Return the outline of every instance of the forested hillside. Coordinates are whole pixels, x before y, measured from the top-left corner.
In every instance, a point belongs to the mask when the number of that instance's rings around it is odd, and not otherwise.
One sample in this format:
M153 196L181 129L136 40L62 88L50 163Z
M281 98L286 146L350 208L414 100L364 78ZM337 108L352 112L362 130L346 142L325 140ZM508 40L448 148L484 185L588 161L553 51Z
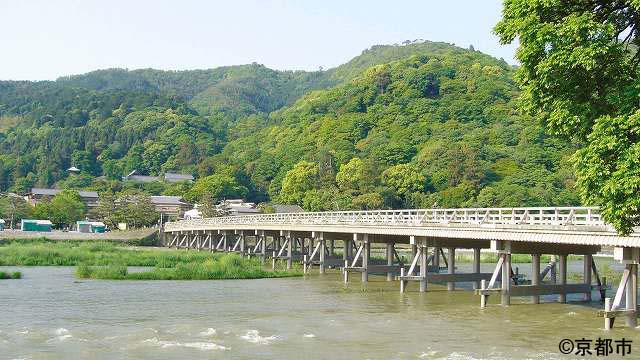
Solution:
M324 71L304 72L275 71L257 64L188 71L133 70L109 69L59 79L53 82L0 82L0 191L26 192L32 186L55 186L65 188L90 188L102 191L122 191L125 187L117 179L132 170L154 175L170 171L191 172L199 179L193 184L146 186L148 192L179 194L194 202L205 197L245 196L251 200L297 203L310 210L404 207L460 206L569 205L578 202L573 190L573 176L567 160L575 149L569 144L549 138L535 120L516 111L517 88L513 80L514 69L506 63L479 52L441 43L424 42L400 46L375 46L340 67ZM83 170L80 176L69 177L65 170L72 165Z

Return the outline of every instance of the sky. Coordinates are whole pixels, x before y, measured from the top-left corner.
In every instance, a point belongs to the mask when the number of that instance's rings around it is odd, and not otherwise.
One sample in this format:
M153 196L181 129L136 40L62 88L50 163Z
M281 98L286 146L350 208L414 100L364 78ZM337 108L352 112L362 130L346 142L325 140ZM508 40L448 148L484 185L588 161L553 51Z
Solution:
M53 80L60 76L85 73L93 70L118 67L131 69L148 68L171 70L203 69L256 62L278 70L316 70L320 67L327 69L344 63L373 45L400 43L405 40L420 39L449 42L465 48L469 46L514 64L515 45L502 46L491 30L501 16L502 0L394 0L326 0L318 1L248 0L220 1L174 0L0 0L0 80Z

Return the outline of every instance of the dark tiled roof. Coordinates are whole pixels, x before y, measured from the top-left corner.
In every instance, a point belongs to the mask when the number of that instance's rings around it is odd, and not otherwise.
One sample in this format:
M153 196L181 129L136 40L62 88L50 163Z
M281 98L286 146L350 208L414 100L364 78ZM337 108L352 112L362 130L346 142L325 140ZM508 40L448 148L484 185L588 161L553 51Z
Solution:
M151 203L156 204L162 204L181 205L185 205L187 204L181 200L183 199L179 196L150 196Z
M190 181L194 180L194 179L193 175L189 174L169 173L165 173L164 179L169 182Z
M136 175L133 175L124 177L123 178L124 181L132 181L149 182L160 181L160 178L156 176Z
M54 196L62 191L61 189L34 188L31 189L31 194L33 195L50 196ZM98 198L99 196L97 192L95 191L85 191L81 190L77 192L81 197L86 198Z
M297 205L277 204L273 205L272 206L276 213L291 213L304 212L304 209Z

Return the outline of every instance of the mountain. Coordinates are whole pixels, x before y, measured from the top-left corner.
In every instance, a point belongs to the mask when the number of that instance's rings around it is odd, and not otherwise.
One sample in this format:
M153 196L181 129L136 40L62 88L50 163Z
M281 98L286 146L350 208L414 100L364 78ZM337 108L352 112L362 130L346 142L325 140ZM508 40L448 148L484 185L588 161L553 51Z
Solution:
M0 81L0 190L25 191L31 186L81 187L119 191L127 187L115 180L132 170L155 175L168 171L187 171L201 178L212 176L235 184L211 182L196 188L228 196L246 196L255 201L275 200L296 203L313 210L386 207L464 206L563 205L576 203L571 172L565 169L574 146L548 137L536 120L520 114L516 109L518 90L513 80L513 67L488 55L444 43L416 42L400 46L376 45L343 65L324 71L276 71L257 64L231 66L205 70L174 71L109 69L42 82ZM154 193L183 193L195 202L202 193L192 189L155 185L145 189ZM84 170L82 176L68 177L65 170L72 165Z

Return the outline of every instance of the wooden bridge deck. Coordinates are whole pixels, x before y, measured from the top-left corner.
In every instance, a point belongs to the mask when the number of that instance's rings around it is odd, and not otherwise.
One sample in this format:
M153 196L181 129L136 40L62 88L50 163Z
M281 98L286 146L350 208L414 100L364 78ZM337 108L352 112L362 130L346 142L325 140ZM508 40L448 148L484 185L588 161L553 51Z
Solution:
M186 220L166 223L164 229L167 246L202 250L236 252L248 256L257 256L264 262L270 257L274 269L277 262L285 262L290 269L294 261L301 261L305 272L316 265L322 274L327 267L340 264L346 283L350 273L360 273L363 282L368 281L369 273L385 273L389 281L398 280L403 293L409 282L419 282L419 291L426 291L428 281L445 281L449 290L455 289L456 282L473 282L481 299L481 306L485 306L490 294L500 293L501 305L509 305L511 296L531 296L533 303L539 303L541 295L557 294L560 302L565 302L568 293L583 293L585 301L590 301L593 289L598 290L606 305L604 312L605 327L611 327L616 315L624 316L631 327L637 324L637 279L640 260L640 230L626 236L619 236L613 228L604 222L596 207L545 207L533 208L422 209L265 214ZM607 288L606 280L600 277L592 257L604 246L613 247L616 259L625 265L623 280L618 288L614 299L604 299ZM523 285L511 267L511 254L531 254L533 275L529 285ZM582 255L584 260L583 283L571 284L567 283L567 258L569 254ZM469 273L456 273L455 252L459 248L474 249L473 271ZM491 248L500 255L493 273L480 273L480 248ZM375 243L386 245L386 264L374 265L370 260L371 246ZM411 244L411 259L405 264L396 251L396 244ZM540 272L540 257L543 253L554 255L555 260ZM553 284L543 284L542 280L550 272L554 278ZM337 244L342 246L341 261L334 251ZM445 263L446 273L440 273L441 263Z

